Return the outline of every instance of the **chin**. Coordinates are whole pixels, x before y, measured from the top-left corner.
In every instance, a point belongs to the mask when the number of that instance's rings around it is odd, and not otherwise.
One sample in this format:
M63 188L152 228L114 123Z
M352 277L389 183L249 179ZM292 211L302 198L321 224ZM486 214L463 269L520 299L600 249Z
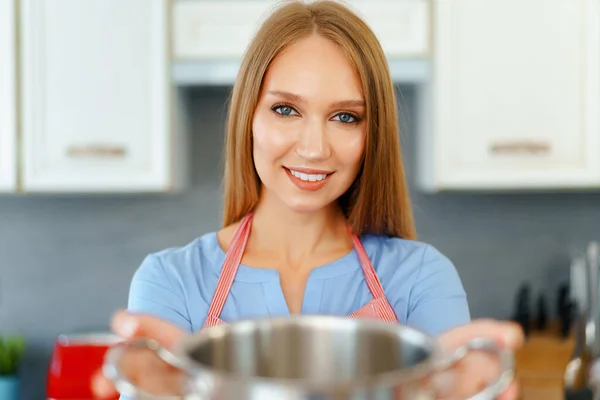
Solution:
M308 214L315 213L323 210L329 207L333 203L331 202L315 199L297 199L296 201L288 199L284 202L289 209L294 212Z

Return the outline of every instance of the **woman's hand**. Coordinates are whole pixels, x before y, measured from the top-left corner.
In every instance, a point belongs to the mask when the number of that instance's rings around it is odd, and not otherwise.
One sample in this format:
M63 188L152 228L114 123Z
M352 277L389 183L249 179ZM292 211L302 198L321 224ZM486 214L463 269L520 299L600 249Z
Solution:
M499 375L500 367L497 358L489 354L479 352L468 355L447 373L441 376L437 383L446 388L442 393L443 397L462 398L469 398L490 384L493 379ZM450 330L440 336L439 340L443 349L450 352L468 343L473 338L486 338L497 342L500 347L508 348L514 350L521 346L524 340L524 336L520 327L515 323L490 320L477 320L471 323ZM498 399L503 400L516 400L518 396L517 384L513 382L509 387Z
M181 380L182 376L179 372L162 361L150 350L136 350L130 349L124 356L120 367L129 380L139 388L151 394L160 395L178 395L181 389ZM112 330L126 340L144 337L155 340L168 349L186 336L187 334L171 324L159 319L148 316L131 314L124 311L118 311L111 321ZM93 391L97 398L114 398L117 394L114 385L99 370L92 382Z

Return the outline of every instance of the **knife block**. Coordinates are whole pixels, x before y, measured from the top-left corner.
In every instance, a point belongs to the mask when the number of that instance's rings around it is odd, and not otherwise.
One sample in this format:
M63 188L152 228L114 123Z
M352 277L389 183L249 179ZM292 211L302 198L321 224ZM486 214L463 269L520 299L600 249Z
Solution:
M565 369L574 351L575 342L573 334L566 338L560 338L559 323L550 323L545 331L532 331L524 344L515 354L516 379L519 384L521 393L519 400L565 400L563 378Z

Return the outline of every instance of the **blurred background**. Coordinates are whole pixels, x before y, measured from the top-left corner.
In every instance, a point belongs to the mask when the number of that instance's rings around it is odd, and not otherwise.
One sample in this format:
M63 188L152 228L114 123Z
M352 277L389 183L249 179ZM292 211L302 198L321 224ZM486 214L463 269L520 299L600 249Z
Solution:
M0 0L0 330L24 335L27 348L21 370L22 399L45 398L45 382L54 341L60 333L107 331L111 312L126 305L130 278L147 253L183 244L220 227L223 137L228 98L242 53L256 25L275 1L127 0ZM531 285L531 302L545 295L550 319L554 319L559 286L569 280L571 260L600 236L599 21L598 0L357 0L349 2L375 30L386 52L397 91L402 144L420 240L433 244L454 261L467 291L473 317L514 318L517 293L524 283Z

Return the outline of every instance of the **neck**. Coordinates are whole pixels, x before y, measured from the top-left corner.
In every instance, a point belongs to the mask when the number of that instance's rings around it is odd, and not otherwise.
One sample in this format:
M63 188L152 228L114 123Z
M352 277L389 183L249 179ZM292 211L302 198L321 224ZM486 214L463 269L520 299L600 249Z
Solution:
M277 199L267 195L262 196L258 205L255 209L249 246L261 252L268 253L280 260L286 261L287 265L292 265L312 255L336 249L352 247L352 242L347 232L345 217L337 204L333 204L314 213L302 213L291 210ZM266 192L263 187L262 193Z

